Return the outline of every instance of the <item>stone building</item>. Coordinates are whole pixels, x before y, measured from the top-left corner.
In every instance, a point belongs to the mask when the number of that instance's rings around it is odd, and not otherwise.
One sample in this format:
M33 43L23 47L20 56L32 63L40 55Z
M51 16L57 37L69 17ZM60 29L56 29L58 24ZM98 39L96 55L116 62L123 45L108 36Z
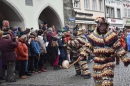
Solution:
M47 22L49 27L53 25L55 25L56 29L61 29L65 26L64 25L68 23L72 29L73 25L74 27L74 21L71 20L71 21L68 19L74 18L73 15L72 3L71 0L0 0L0 22L2 22L4 20L9 20L10 24L10 27L16 26L24 28L31 28L38 29L39 27L39 22ZM2 23L0 23L0 27L2 27Z

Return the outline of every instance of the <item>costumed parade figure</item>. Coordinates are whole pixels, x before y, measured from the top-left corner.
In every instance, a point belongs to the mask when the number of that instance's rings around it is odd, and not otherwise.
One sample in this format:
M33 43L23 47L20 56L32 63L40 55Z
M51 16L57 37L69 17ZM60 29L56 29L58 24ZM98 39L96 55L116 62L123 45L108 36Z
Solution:
M109 24L105 19L104 17L99 17L95 20L97 24L97 26L95 30L92 34L88 36L88 42L86 42L85 46L82 47L79 58L80 58L80 60L84 59L87 55L87 57L91 54L92 50L95 55L94 59L94 63L95 63L93 67L94 73L93 77L95 82L95 86L113 86L114 69L115 65L114 63L115 59L115 53L116 55L116 56L120 57L120 58L126 67L127 66L130 64L130 58L126 55L126 51L121 47L120 39L119 41L117 34L111 31L107 31Z
M68 42L67 51L67 52L71 54L72 56L73 61L76 61L78 58L80 50L79 50L84 44L85 46L86 41L87 41L85 36L83 35L83 31L81 28L78 32L78 36L76 38L72 38L71 36L71 40ZM80 61L74 65L76 72L76 77L77 75L81 75L85 78L83 79L88 79L92 76L91 75L88 69L87 63L86 59L87 61L87 58L84 58L84 59Z

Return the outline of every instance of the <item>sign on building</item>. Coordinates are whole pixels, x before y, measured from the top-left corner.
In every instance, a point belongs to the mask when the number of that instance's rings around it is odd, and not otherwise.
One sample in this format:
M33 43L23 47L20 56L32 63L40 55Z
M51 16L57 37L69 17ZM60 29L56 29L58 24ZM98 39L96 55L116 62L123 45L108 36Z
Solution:
M25 0L25 4L28 6L33 6L33 0Z

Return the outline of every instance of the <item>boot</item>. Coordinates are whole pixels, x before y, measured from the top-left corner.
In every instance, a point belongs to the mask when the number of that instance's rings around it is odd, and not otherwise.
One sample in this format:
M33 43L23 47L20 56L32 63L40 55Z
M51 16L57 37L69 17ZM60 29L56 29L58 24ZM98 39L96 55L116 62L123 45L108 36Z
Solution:
M86 75L85 74L84 79L90 79L91 77L91 75Z
M41 69L42 72L47 72L47 71L43 66Z
M57 66L52 69L56 70L59 70L60 68Z
M81 72L78 72L74 75L77 76L81 75Z
M32 75L27 72L25 72L25 75L30 76Z

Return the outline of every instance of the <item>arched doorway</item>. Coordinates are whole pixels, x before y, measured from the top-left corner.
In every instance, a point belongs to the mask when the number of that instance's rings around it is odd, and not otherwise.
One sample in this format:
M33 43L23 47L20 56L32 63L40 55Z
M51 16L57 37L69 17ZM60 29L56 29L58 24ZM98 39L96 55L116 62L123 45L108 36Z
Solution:
M19 12L15 9L15 7L11 5L8 1L4 0L3 0L1 1L0 2L0 27L1 29L3 25L2 24L3 19L4 20L8 20L10 24L9 23L10 27L18 26L19 27L25 28L24 21L23 17L21 16Z
M49 6L47 6L41 13L38 19L38 23L39 21L46 22L48 25L48 27L51 27L53 24L57 30L60 29L62 29L62 26L60 18L56 11L51 7Z

